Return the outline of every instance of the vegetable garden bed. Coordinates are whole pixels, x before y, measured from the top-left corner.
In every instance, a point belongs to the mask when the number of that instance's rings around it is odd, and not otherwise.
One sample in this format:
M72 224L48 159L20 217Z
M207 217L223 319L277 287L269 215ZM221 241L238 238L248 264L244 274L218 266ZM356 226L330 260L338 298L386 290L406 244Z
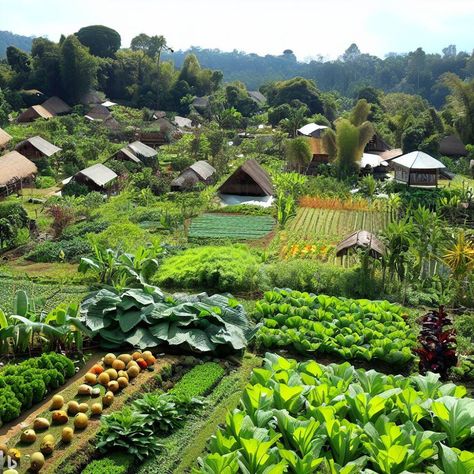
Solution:
M268 235L273 229L275 225L275 220L270 216L221 214L213 213L211 214L205 214L192 220L189 230L188 235L189 240L198 241L213 239L246 240L252 240L262 238Z
M474 453L467 450L472 448L474 416L474 399L466 397L466 389L461 386L440 383L438 375L432 374L407 377L384 375L375 371L356 370L349 364L322 366L312 360L300 363L267 353L263 369L254 369L250 384L241 396L240 409L227 415L226 426L212 437L210 444L210 454L200 462L202 473L283 472L307 473L320 471L333 474L370 473L399 474L403 472L462 474L474 472Z

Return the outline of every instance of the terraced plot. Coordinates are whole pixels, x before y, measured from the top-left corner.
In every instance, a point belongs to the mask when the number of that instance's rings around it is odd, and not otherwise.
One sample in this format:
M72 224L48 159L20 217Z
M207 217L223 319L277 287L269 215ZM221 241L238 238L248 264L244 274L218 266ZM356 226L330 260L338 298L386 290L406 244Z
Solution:
M390 221L390 215L388 212L368 211L353 211L322 209L306 208L300 208L296 216L293 220L289 228L289 234L293 233L303 238L325 238L339 240L346 235L357 230L366 230L375 233L382 231L387 226Z
M188 238L192 240L217 239L246 240L258 239L266 236L272 231L276 221L270 216L253 216L241 215L219 214L205 214L197 218L193 219L189 229Z

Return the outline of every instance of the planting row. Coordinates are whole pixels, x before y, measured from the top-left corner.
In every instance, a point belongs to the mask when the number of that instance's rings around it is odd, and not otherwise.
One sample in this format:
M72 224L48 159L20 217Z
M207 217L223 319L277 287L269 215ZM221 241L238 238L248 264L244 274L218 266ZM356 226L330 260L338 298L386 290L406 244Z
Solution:
M459 474L474 472L474 453L469 451L474 440L474 400L466 397L466 389L460 386L440 383L439 376L432 373L408 377L384 375L375 371L356 370L348 364L323 366L312 360L300 363L267 353L263 368L254 369L251 379L241 398L240 407L227 415L226 426L212 437L209 447L211 454L199 460L200 468L195 471L208 474L245 472L253 474L267 472L277 473L290 472L303 474L318 471L333 473L396 474L411 472Z
M355 300L318 295L289 290L275 290L266 293L262 301L257 302L255 309L255 317L264 323L257 335L257 344L265 348L292 348L300 352L335 355L347 359L379 360L392 364L402 365L414 359L411 350L416 342L411 329L404 319L401 308L385 301Z

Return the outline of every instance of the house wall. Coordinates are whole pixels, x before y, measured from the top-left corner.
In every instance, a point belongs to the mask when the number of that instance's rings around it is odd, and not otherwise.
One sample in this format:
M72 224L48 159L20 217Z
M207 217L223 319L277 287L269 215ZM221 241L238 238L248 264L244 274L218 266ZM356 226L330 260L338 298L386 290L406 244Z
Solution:
M239 170L227 180L221 187L219 191L224 194L230 194L248 196L265 196L266 194L260 187L251 177L241 170Z
M17 146L16 151L17 151L32 161L40 159L46 156L34 147L28 142L18 147Z

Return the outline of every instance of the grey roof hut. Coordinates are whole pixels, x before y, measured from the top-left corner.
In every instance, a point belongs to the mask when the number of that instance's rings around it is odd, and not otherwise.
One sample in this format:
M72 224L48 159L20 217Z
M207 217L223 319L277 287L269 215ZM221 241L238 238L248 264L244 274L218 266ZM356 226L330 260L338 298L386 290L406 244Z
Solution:
M370 255L374 258L380 258L384 256L386 251L384 244L373 234L364 230L360 230L352 233L347 236L340 242L336 245L336 256L341 257L348 254L349 251L355 249L370 249Z
M420 151L414 151L392 160L391 165L395 171L395 180L399 182L407 184L408 186L429 187L437 187L440 171L445 169L445 165L436 159L425 153Z
M99 104L95 106L85 114L85 118L86 118L92 121L104 121L111 117L112 115L109 109L106 107L100 104Z
M99 163L84 169L75 174L71 181L74 181L83 184L93 191L97 191L102 192L107 191L109 187L118 176L115 172L106 166Z
M456 135L450 135L445 137L440 141L439 149L440 155L459 157L469 155L464 144L460 138Z
M117 151L110 159L129 161L133 162L137 164L143 164L146 160L154 158L157 156L157 151L153 148L139 141L134 141L136 142L131 143Z
M208 162L200 160L196 162L187 168L176 178L171 183L171 191L184 191L193 189L198 183L212 184L216 170Z
M273 196L274 192L271 179L267 173L255 160L252 159L247 161L241 166L220 186L219 191L222 194L226 194L248 196Z
M15 150L17 151L32 161L43 158L48 158L63 150L46 140L39 136L35 136L25 140L21 142L16 145Z

